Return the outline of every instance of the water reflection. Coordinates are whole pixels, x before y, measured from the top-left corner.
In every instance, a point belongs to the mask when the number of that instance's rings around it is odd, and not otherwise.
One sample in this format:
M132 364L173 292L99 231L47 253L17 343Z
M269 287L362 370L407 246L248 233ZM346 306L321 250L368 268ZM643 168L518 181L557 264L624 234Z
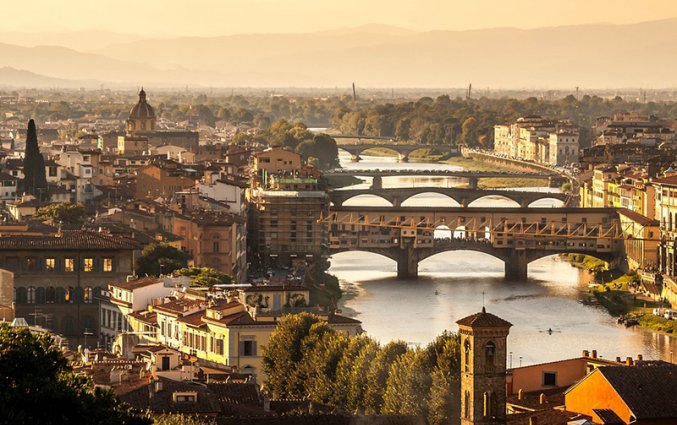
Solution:
M419 280L397 279L395 262L384 257L364 252L348 252L332 256L330 272L338 276L346 295L340 303L344 313L361 320L365 329L370 335L383 342L399 339L416 344L425 344L446 329L457 330L455 321L481 309L483 294L487 309L513 323L509 339L514 365L518 366L520 356L524 365L578 356L585 349L595 349L604 357L644 355L646 359L659 358L670 360L670 351L677 353L677 339L640 329L627 329L616 324L603 308L586 303L592 298L588 291L589 275L554 256L544 258L529 264L529 280L525 282L505 282L503 262L482 252L455 251L436 255L419 263ZM400 164L394 158L364 157L361 163L343 163L346 168L362 169L371 168L460 168L441 164ZM438 186L449 187L462 183L455 179L441 178L395 177L382 180L385 187ZM451 206L449 197L433 193L424 193L406 201L410 206L429 205ZM510 206L512 201L498 197L487 197L476 201L478 206ZM373 196L350 200L343 205L379 205ZM537 201L533 206L558 206L559 200ZM449 237L452 229L437 229L435 237ZM527 190L554 191L549 188L530 188ZM553 334L546 332L551 327Z

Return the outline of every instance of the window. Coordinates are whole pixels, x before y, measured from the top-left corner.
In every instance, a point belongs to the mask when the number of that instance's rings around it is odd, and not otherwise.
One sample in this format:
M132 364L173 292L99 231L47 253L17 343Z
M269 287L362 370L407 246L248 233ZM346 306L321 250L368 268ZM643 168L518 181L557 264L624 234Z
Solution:
M45 298L46 303L54 303L56 299L56 292L54 287L52 286L46 288L46 295L45 293L46 300Z
M86 258L84 259L83 270L86 272L92 272L94 269L94 259L92 258Z
M84 303L92 303L93 299L93 291L91 287L86 287L84 290L84 299L83 297Z
M495 345L494 343L490 341L485 346L485 363L487 367L493 367L494 365L495 353Z
M553 386L553 387L557 385L557 376L556 372L543 372L543 386Z
M68 272L72 272L75 270L74 263L75 265L75 260L72 258L66 258L64 264L64 271Z
M35 302L35 297L36 291L35 287L32 286L27 288L27 303L30 304L34 304Z
M67 287L65 291L65 295L64 299L66 303L73 303L74 295L74 291L73 287Z
M113 270L113 259L111 258L104 258L103 261L103 271L106 272L112 272Z
M53 258L49 258L45 259L45 270L48 271L54 271L55 269L55 259Z
M469 391L466 391L464 395L464 410L463 415L464 413L464 418L469 418L470 416L470 395Z
M220 243L218 241L214 241L216 242L213 242L213 252L216 253L220 252Z
M250 340L246 340L241 342L241 355L244 356L256 356L256 341Z
M470 370L470 355L471 349L470 344L468 339L467 338L464 344L464 368L466 372Z
M32 257L28 257L27 259L26 257L26 271L38 271L38 262L37 258Z

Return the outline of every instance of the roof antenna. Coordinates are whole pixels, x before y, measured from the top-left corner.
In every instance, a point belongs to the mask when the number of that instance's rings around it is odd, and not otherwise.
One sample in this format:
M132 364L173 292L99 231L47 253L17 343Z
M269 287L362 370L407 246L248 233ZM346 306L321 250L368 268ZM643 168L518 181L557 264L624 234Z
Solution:
M485 313L486 313L485 302L485 291L482 291L482 312Z

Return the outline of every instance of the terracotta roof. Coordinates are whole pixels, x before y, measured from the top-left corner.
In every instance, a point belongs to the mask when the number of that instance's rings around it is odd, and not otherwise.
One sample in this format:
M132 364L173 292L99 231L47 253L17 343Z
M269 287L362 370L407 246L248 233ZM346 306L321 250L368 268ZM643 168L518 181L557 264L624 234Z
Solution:
M162 384L162 390L155 392L153 388L148 388L149 384L125 394L121 394L120 397L123 401L140 410L148 410L158 413L172 413L193 414L214 415L220 412L220 408L217 401L211 392L203 385L198 383L174 381L160 377L159 380ZM197 398L195 402L173 402L173 394L176 392L193 392L197 393Z
M344 316L335 314L332 314L328 316L328 323L331 324L361 324L362 322L358 320Z
M456 323L461 326L478 327L490 327L497 328L499 327L508 328L512 326L512 324L490 313L487 313L485 307L483 307L482 311L478 313L468 316L457 321Z
M132 291L136 289L144 287L153 285L158 283L162 283L163 281L157 278L153 277L143 277L145 278L136 279L131 281L119 283L114 283L109 285L122 289Z
M49 250L53 249L64 250L74 249L85 250L109 249L116 250L131 250L138 249L139 245L135 242L128 239L123 238L101 233L78 230L63 231L59 234L39 235L23 235L17 234L0 236L0 250L29 250L33 249L42 250Z
M677 185L677 175L674 176L666 177L658 179L653 180L652 183L656 184L667 185Z
M182 314L191 309L195 307L198 307L205 302L200 300L183 299L179 299L155 306L154 309L157 310L174 314Z
M629 209L625 208L618 209L618 213L625 216L635 222L643 226L657 226L660 224L658 220L652 219Z
M631 367L621 366L609 366L597 369L615 390L637 419L677 419L677 370L677 365L669 364L638 366Z
M186 324L193 327L201 327L206 326L202 320L203 314L204 316L204 311L198 311L198 312L179 318L178 321Z

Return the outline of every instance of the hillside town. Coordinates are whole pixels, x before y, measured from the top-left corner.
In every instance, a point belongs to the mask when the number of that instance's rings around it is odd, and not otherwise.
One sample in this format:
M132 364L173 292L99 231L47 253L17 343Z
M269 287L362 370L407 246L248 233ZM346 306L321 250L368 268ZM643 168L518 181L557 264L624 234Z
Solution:
M396 249L425 250L474 249L489 252L541 250L548 254L596 254L607 263L597 271L600 277L614 269L634 277L631 296L657 306L650 315L668 323L677 319L677 121L627 112L595 120L591 147L581 144L581 127L568 120L530 115L493 127L493 150L460 149L467 158L485 157L509 170L503 173L548 174L552 181L563 181L565 218L554 208L541 214L534 225L523 211L488 213L502 215L496 222L445 222L451 234L441 242L433 239L434 228L412 221L400 210L398 218L346 206L342 222L323 160L279 144L264 144L241 135L255 135L263 129L224 123L207 126L197 118L175 123L156 114L152 93L141 89L125 120L105 120L95 115L43 123L7 113L0 127L0 270L0 314L9 327L52 336L77 375L87 376L92 387L111 390L132 408L157 414L173 413L216 420L220 424L351 423L356 415L371 423L425 424L426 415L393 410L368 411L358 404L347 408L320 398L276 391L267 350L290 317L314 318L347 347L370 332L358 317L341 311L338 279L328 273L332 252L361 248L380 253ZM514 367L508 334L512 324L482 308L480 312L458 320L459 363L453 372L459 379L458 405L450 424L677 424L677 366L671 361L644 358L641 353L601 353L594 347L573 347L583 355ZM9 105L37 101L20 97L1 97L0 102ZM322 334L308 334L302 344L317 344ZM536 229L536 244L526 241L531 234L514 226ZM589 208L607 214L597 219ZM506 256L506 279L512 260Z

